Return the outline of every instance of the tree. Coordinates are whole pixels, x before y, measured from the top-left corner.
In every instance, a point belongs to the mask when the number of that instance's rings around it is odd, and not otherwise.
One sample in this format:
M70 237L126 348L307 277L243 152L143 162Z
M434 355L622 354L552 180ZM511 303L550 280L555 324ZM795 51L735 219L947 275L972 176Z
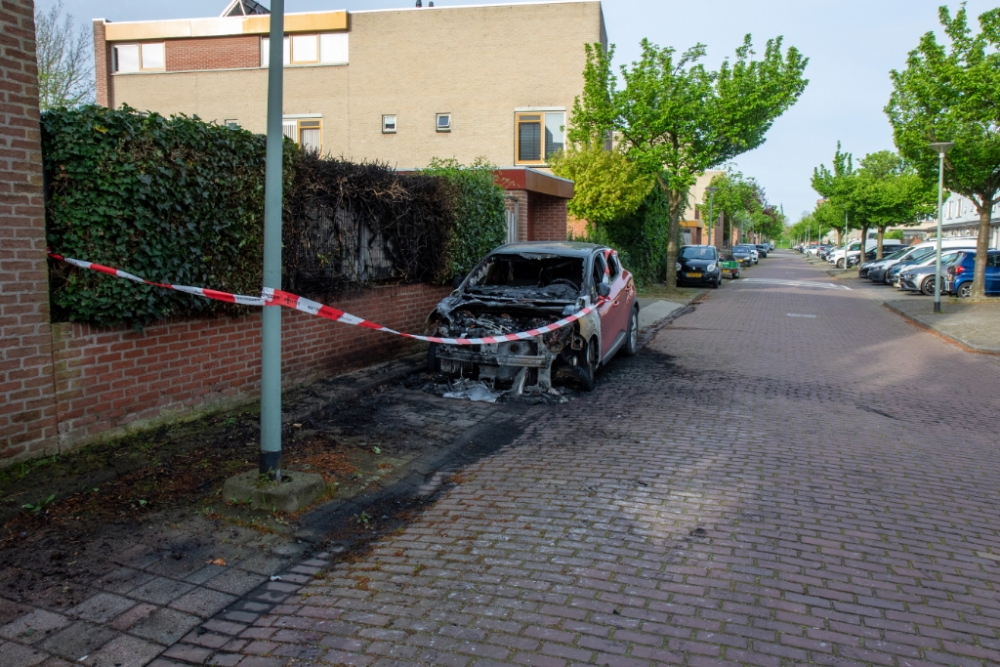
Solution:
M860 222L877 229L877 257L881 260L885 231L888 226L905 226L918 224L920 220L933 213L936 207L936 189L928 186L928 182L920 177L916 170L893 151L880 151L868 155L862 160L852 201L852 208Z
M550 158L549 164L554 174L574 181L574 196L566 206L570 214L595 226L611 223L635 212L643 202L653 186L653 179L643 173L618 150L608 150L597 140L589 140L581 145L572 145L568 150Z
M857 173L853 166L853 156L849 153L841 152L841 145L838 141L834 158L832 171L822 164L815 169L811 182L813 189L826 199L817 206L813 215L823 223L838 231L841 243L845 245L845 269L846 267L846 239L845 232L849 229L857 226L857 220L851 221L852 206L857 186Z
M949 140L955 144L946 157L944 179L946 188L972 200L979 215L979 227L972 296L984 296L985 278L991 209L1000 199L1000 74L1000 8L990 10L979 16L980 32L974 36L968 25L964 6L952 17L947 7L940 7L939 19L950 42L950 48L938 43L934 32L927 32L909 55L906 70L890 72L894 89L885 110L894 129L894 139L900 154L913 164L922 177L936 183L938 171L938 156L927 144Z
M73 16L68 14L60 23L62 4L60 0L46 13L36 8L35 16L36 36L36 53L38 68L39 104L41 110L63 106L74 106L92 101L94 97L91 58L91 36L86 26L75 29Z
M753 178L746 178L742 173L731 170L713 177L709 185L717 188L712 201L713 214L717 213L723 217L723 231L725 242L721 245L727 245L732 237L733 225L741 221L745 221L748 215L764 207L763 190ZM708 213L709 194L706 188L700 209L704 215ZM720 244L721 239L715 242Z
M678 56L673 48L661 48L644 39L641 43L642 54L638 61L619 69L625 87L619 91L611 65L615 47L606 52L600 44L587 45L583 95L575 100L569 134L570 141L583 142L594 136L615 136L623 155L647 176L653 178L669 201L669 229L667 259L667 288L676 287L676 264L680 217L688 202L688 192L700 173L761 145L774 120L796 101L808 83L802 76L807 60L792 46L783 55L781 38L768 40L763 59L755 61L749 34L730 65L727 59L716 73L709 71L699 62L707 52L701 43Z

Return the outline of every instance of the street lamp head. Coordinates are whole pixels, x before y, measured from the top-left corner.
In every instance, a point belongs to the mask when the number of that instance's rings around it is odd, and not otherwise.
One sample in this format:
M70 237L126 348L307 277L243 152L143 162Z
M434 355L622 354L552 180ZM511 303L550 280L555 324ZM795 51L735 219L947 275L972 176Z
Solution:
M929 148L930 148L941 155L945 154L954 146L954 142L936 142L929 144Z
M709 186L709 187L705 189L711 194L713 194L718 191L719 188L715 186Z

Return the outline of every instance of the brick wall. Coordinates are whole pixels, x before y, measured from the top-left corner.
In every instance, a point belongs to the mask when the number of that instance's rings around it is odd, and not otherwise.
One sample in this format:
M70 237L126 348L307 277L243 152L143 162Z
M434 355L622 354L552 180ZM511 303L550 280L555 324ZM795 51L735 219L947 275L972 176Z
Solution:
M106 42L106 23L101 20L94 20L93 25L93 38L95 59L94 68L96 83L96 103L109 108L114 108L113 87L111 80L113 68L113 59L112 46Z
M529 225L531 232L530 240L539 241L565 241L567 237L567 199L535 193L529 193L529 204L531 208L531 217Z
M59 441L62 448L122 432L126 427L144 426L180 414L246 400L259 392L260 314L256 313L242 318L180 319L156 323L139 332L128 329L97 329L81 323L53 324L59 413ZM339 373L393 356L419 345L404 338L332 322L287 309L282 311L283 380L286 385L300 384L324 375ZM400 331L422 332L426 316L451 288L412 285L379 287L329 304Z
M3 0L0 15L0 177L0 346L0 459L20 458L41 453L52 443L56 425L50 330L48 322L48 294L43 204L37 78L34 37L33 4L32 0Z
M261 62L260 53L260 37L255 35L176 40L167 40L166 45L166 71L174 71L222 69L259 67Z

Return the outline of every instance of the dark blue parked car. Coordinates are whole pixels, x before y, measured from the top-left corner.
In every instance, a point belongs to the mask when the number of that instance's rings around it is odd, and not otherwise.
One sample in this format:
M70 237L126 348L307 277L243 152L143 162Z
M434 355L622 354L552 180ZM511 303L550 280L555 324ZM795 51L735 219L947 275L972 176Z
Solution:
M963 298L970 297L973 278L976 253L972 251L964 251L961 257L948 267L944 282L944 290ZM985 290L987 295L1000 295L1000 250L989 250L985 278Z

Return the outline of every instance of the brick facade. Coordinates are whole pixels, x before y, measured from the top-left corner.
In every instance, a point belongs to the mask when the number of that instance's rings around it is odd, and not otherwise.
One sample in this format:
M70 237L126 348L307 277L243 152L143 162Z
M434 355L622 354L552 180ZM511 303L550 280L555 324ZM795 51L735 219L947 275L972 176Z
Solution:
M530 240L539 241L567 241L567 199L532 192L528 194L530 217L528 223Z
M0 130L0 299L0 460L35 455L43 451L55 434L56 422L51 341L48 319L48 297L37 80L32 0L3 0L0 15Z
M93 25L93 38L95 59L94 64L94 69L96 81L96 103L109 108L116 108L111 81L113 69L113 59L112 46L106 42L106 23L102 20L94 20Z
M53 324L58 398L59 446L63 448L122 432L127 427L147 426L180 414L220 407L250 399L260 391L260 314L256 313L240 318L196 318L159 321L139 332L129 329L98 329L82 323ZM411 350L418 344L396 336L339 324L290 310L282 311L283 383L296 386L325 375L337 374ZM420 285L383 286L329 304L398 330L422 333L426 316L450 289Z
M166 71L185 71L260 67L261 63L260 51L261 45L260 37L253 35L242 36L177 40L166 41Z

